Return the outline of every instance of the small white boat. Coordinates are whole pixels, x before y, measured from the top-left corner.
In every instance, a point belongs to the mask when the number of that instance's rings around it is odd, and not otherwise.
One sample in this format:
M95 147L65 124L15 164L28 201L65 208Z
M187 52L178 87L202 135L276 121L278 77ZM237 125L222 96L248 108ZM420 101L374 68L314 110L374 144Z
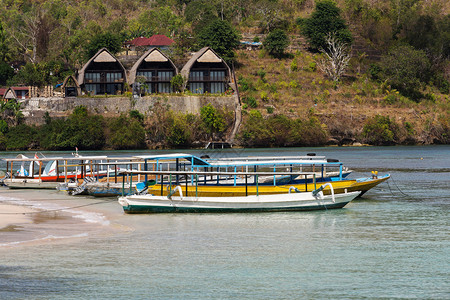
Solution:
M204 212L264 212L287 211L298 211L317 210L341 208L358 196L361 192L350 192L335 195L331 184L327 183L316 190L312 192L291 193L268 195L253 195L237 197L183 197L181 186L176 186L168 196L140 195L132 195L119 197L119 203L123 208L125 213L158 213L189 212L193 213ZM324 196L322 191L325 186L329 186L332 191L331 195ZM173 196L178 192L180 196Z

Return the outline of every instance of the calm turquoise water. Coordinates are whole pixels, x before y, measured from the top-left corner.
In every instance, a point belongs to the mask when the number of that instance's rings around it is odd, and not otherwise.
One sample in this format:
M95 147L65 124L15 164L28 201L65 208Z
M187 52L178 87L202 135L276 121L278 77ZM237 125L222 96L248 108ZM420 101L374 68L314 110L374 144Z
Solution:
M201 214L124 215L115 200L90 207L108 216L108 224L103 228L115 228L123 224L127 229L113 230L107 234L80 226L78 234L84 232L88 235L62 242L41 242L35 245L0 246L0 299L147 299L151 298L180 299L240 298L245 299L378 299L383 298L450 299L450 240L449 236L450 176L450 146L429 146L423 147L311 148L267 149L255 150L229 150L225 152L208 152L209 156L266 155L297 155L311 152L339 159L355 171L355 177L367 175L373 170L392 174L392 180L376 188L341 210L308 212L248 214ZM91 199L77 198L74 203L96 202ZM16 156L15 152L4 156ZM198 154L202 151L187 151Z

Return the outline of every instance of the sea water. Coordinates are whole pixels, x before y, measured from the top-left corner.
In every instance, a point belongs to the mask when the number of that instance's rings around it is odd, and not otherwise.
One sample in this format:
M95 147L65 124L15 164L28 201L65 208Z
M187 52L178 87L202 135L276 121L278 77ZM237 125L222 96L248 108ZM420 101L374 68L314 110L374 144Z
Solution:
M342 209L308 212L238 214L179 214L125 215L114 199L102 200L83 197L67 199L54 191L40 192L33 191L23 197L29 206L40 202L46 208L63 207L60 218L37 224L41 230L61 239L48 238L35 243L25 242L0 246L0 299L234 299L391 299L395 298L450 299L450 239L449 234L450 146L423 146L415 147L307 148L298 148L206 151L209 156L302 155L311 152L338 159L354 171L352 177L368 176L372 170L392 174L392 179L380 185ZM14 236L18 241L25 232L18 231ZM200 150L191 150L192 154L205 154ZM83 204L93 204L87 208L77 207ZM17 153L3 153L12 158ZM130 155L128 151L113 154Z

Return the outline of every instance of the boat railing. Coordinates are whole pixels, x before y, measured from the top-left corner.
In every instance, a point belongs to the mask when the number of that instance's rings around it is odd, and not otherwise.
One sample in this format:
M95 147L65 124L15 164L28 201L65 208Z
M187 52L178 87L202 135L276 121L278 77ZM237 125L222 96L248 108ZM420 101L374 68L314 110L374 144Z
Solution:
M143 174L144 175L154 175L156 179L159 175L159 182L161 190L161 196L165 185L168 186L168 190L171 191L172 189L173 178L184 175L187 176L191 176L191 185L195 185L195 193L197 198L198 192L198 186L200 181L198 176L242 176L245 180L245 193L248 197L248 178L253 176L255 177L256 193L257 197L259 194L259 183L258 176L290 175L297 176L305 176L305 191L308 191L308 183L306 179L310 176L313 178L314 189L316 189L316 174L313 172L234 172L212 171L205 172L199 171L200 172L188 171L139 171L125 170L118 173L123 176L122 181L122 196L125 195L125 183L127 182L126 177L129 179L127 185L129 188L129 194L133 194L132 186L133 187L132 181L133 175ZM185 196L188 195L189 180L185 180ZM164 178L168 178L168 182L165 184Z
M332 198L332 202L335 203L334 189L331 183L328 183L321 185L319 188L312 191L312 195L317 198L323 199L323 192L322 192L328 185L331 191Z

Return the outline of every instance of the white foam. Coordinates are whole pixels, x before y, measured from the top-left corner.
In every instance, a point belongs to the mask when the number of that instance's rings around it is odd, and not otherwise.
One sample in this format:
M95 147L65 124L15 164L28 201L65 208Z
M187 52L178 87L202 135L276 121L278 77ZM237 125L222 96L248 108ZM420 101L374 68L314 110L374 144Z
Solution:
M40 238L29 240L21 241L17 241L6 243L0 243L0 247L11 246L17 245L25 243L36 242L48 240L64 239L73 238L79 238L86 237L89 235L86 233L80 233L82 234L77 234L69 236L60 236L48 235L42 238Z
M71 217L84 220L87 223L97 223L106 226L111 224L102 213L90 212L79 210L53 203L32 201L17 198L0 196L0 202L16 205L21 205L29 207L33 209L44 211L54 211L58 210L64 212L74 215Z

